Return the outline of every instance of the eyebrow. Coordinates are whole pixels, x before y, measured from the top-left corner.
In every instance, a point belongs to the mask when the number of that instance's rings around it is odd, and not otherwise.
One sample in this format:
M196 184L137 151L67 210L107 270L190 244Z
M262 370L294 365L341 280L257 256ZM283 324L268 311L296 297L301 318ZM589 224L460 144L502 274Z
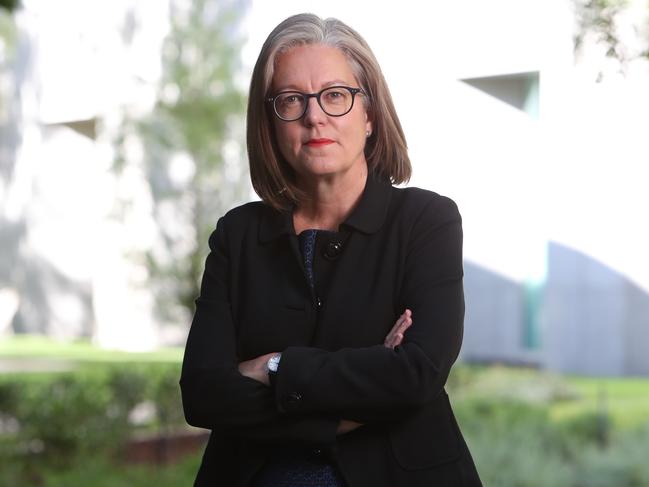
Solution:
M341 85L344 86L349 86L349 82L339 79L336 79L329 81L322 84L320 90L328 87ZM303 92L295 85L291 84L284 86L276 91L279 93L286 91L296 91Z

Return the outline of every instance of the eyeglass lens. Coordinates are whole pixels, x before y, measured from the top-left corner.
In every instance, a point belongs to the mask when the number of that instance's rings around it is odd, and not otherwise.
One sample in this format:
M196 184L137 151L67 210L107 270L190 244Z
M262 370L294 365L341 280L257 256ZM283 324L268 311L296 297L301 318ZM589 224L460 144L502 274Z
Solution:
M318 100L321 107L326 114L333 116L338 116L343 115L350 110L353 102L353 96L351 92L345 88L337 87L332 87L321 92ZM275 98L275 110L282 119L289 120L299 119L305 112L309 97L302 93L298 92L286 92L279 95Z

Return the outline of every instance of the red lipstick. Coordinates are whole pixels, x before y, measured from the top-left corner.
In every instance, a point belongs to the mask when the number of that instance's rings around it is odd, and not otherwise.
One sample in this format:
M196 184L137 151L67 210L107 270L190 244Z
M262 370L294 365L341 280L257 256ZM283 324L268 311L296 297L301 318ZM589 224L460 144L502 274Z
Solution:
M310 147L321 147L334 143L334 141L330 139L324 138L320 138L316 139L311 139L306 142L306 145Z

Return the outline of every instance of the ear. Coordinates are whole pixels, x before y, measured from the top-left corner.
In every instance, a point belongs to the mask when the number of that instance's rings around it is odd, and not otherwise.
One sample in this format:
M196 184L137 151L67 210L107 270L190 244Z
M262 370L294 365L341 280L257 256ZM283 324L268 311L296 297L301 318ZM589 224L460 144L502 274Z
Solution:
M365 111L366 120L365 129L366 133L368 133L372 134L373 132L373 126L371 114L369 110Z

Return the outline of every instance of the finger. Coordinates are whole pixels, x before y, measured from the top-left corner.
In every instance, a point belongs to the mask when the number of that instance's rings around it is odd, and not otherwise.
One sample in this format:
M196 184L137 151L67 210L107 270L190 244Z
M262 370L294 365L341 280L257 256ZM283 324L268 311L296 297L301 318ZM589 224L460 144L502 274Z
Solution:
M412 325L412 321L413 320L409 319L405 321L395 333L392 342L394 347L395 346L401 344L404 338L406 330Z
M406 317L394 331L395 335L399 333L403 334L412 324L412 320L408 317Z
M391 331L393 335L409 318L409 316L404 312L397 320L394 325Z
M412 316L412 312L410 309L406 309L403 314L404 318L403 323L407 322L409 327L410 323L411 325L413 320Z
M387 345L386 343L386 347L389 348L393 349L402 343L403 338L403 334L397 333L393 338Z
M407 308L400 316L395 323L387 335L384 342L385 345L392 344L394 340L394 335L399 332L403 331L409 327L412 322L411 317L411 311Z
M401 344L403 340L404 336L404 334L400 332L396 332L393 336L389 342L389 348L393 348Z
M405 325L409 326L409 325L412 321L411 314L410 310L405 310L402 314L400 318L397 323L398 323L401 328Z
M403 323L402 327L402 331L404 331L406 330L413 324L413 320L410 318L409 318Z
M391 340L394 336L394 335L397 331L401 323L401 318L402 320L401 316L395 323L389 332L386 336L386 340Z
M385 341L385 346L389 348L394 348L394 345L395 347L397 343L396 334L389 338L391 339Z

